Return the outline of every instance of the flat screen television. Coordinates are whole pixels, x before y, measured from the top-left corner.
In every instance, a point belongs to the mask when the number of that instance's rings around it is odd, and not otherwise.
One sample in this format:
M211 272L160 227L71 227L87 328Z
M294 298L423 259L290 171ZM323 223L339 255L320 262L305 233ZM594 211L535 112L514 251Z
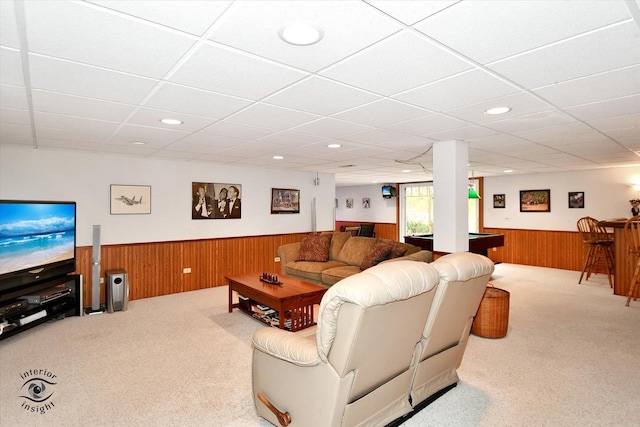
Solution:
M76 268L76 203L68 201L34 201L0 200L0 296L41 281L73 272Z
M382 187L382 194L383 198L389 198L396 197L396 190L395 186L389 185L385 185L383 186Z

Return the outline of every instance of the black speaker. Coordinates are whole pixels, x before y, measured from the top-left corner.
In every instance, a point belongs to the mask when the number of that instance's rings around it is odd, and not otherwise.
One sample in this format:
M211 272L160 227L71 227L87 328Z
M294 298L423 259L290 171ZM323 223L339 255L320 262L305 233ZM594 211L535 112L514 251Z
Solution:
M106 285L105 290L106 304L108 313L112 313L115 311L125 311L128 305L129 291L128 275L125 270L119 269L105 271L105 277Z

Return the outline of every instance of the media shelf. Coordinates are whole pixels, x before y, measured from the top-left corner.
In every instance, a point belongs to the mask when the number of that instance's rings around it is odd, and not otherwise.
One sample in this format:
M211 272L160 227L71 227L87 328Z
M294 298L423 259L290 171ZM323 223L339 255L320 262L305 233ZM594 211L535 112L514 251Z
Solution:
M0 335L0 341L53 319L69 316L82 316L82 275L66 275L46 280L0 295L0 307L8 307L17 303L27 295L38 295L51 288L61 285L71 290L63 296L40 303L30 303L23 307L19 307L11 310L5 314L0 314L0 323L4 324L3 331Z

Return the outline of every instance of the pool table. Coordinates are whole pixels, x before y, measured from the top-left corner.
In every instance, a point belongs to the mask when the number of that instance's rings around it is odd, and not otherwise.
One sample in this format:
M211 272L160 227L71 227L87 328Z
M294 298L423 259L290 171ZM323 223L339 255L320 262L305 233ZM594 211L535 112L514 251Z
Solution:
M469 233L469 251L487 256L488 256L488 249L495 247L499 247L504 246L504 235L500 234L482 233ZM405 236L405 243L411 244L427 250L433 251L433 234L424 234L418 235Z

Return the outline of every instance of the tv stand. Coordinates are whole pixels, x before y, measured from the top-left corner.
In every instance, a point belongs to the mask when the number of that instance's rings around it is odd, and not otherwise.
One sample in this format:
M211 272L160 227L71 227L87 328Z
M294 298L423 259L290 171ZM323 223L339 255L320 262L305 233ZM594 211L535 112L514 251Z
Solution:
M0 341L53 319L69 316L82 316L82 275L64 275L46 280L7 293L0 296L0 307L6 307L21 300L24 295L36 295L45 290L59 285L63 285L70 289L69 293L61 297L37 304L28 304L14 312L10 312L4 315L0 315L0 323L4 324L3 331L0 335Z

